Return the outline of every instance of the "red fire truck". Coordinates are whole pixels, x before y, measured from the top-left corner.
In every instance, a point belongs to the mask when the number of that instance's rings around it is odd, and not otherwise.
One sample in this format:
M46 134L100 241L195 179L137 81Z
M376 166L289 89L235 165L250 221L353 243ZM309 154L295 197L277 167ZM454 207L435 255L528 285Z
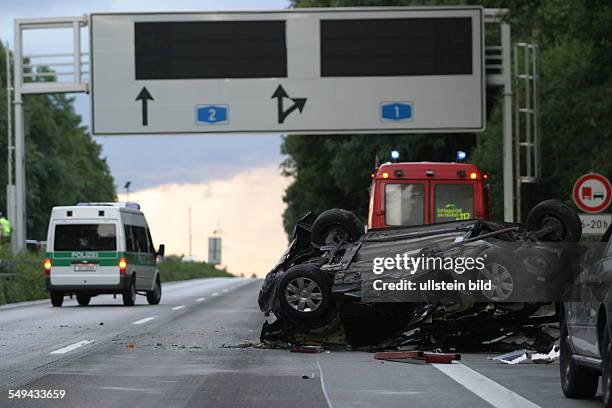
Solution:
M374 171L370 192L368 228L385 228L395 226L430 224L456 220L485 219L489 217L490 200L488 176L480 171L476 165L465 163L420 162L406 162L402 163L385 163Z

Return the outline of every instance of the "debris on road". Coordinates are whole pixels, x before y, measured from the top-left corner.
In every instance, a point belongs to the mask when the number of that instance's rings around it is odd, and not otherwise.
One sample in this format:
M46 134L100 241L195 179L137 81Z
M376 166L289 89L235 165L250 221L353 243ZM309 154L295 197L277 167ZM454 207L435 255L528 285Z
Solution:
M305 346L297 345L293 347L292 347L290 351L290 352L295 353L319 353L323 352L323 349L319 346Z
M554 345L549 353L540 353L536 351L523 349L501 355L494 357L490 357L488 358L502 363L511 365L527 363L542 364L549 364L555 361L559 356L559 345Z
M396 351L394 352L376 352L373 359L380 360L397 362L416 363L423 363L427 364L431 363L446 364L451 364L452 362L461 360L461 354L434 353L419 351Z

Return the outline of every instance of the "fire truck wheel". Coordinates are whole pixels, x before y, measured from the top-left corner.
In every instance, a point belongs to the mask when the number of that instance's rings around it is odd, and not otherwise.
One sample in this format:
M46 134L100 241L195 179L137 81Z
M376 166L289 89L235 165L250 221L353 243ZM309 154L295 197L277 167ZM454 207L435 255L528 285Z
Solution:
M311 264L300 264L290 268L280 280L278 288L279 299L282 310L289 316L297 320L314 320L325 316L330 308L332 302L331 295L331 279L325 272L321 271L317 265Z
M577 242L580 240L582 228L580 219L575 211L569 205L558 199L551 199L540 202L529 213L527 217L527 226L530 231L543 231L539 237L541 241L550 242Z
M364 227L360 220L351 212L343 209L331 209L323 212L317 217L312 226L311 235L312 242L316 245L321 246L338 244L342 242L355 242L360 236L364 234Z

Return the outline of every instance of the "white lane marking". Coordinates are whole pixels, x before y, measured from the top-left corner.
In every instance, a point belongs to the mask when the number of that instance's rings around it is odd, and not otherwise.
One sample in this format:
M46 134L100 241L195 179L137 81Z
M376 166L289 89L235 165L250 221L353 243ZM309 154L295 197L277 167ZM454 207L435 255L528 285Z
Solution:
M143 324L155 319L155 317L148 317L141 319L132 323L134 325L138 325Z
M93 340L84 340L78 342L62 348L51 352L50 354L64 354L79 348L88 344L94 343L93 342Z
M526 399L520 395L506 388L494 381L472 369L460 363L455 363L451 364L431 364L437 369L488 403L497 408L511 408L515 407L532 408L540 408L540 406Z
M221 291L225 292L228 292L228 289L224 289Z
M172 310L179 310L185 308L185 306L183 305L179 306L177 306L172 308Z
M333 408L333 406L326 390L322 367L321 368L319 356L317 354L316 363L319 371L320 379L320 383L323 395L324 395L326 401L329 408Z
M201 302L207 299L205 297L201 297L201 298L196 299L196 302Z
M216 292L212 294L212 296L216 296L220 295Z

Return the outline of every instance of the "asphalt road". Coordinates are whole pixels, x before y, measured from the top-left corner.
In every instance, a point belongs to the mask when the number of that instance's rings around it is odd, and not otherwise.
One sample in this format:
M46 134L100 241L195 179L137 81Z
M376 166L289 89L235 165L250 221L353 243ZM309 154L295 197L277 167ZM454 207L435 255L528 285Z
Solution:
M315 354L302 354L281 350L225 347L257 340L263 317L255 303L260 280L217 278L166 284L161 305L151 306L140 296L136 307L123 307L120 300L105 295L93 298L90 307L79 307L74 300L66 300L63 308L54 308L46 301L0 308L0 407L216 407L314 408L371 407L601 407L601 397L586 401L568 400L561 394L558 364L508 366L488 360L486 354L463 354L463 362L450 365L421 365L375 361L369 352L335 352ZM9 390L66 390L64 399L9 399Z

